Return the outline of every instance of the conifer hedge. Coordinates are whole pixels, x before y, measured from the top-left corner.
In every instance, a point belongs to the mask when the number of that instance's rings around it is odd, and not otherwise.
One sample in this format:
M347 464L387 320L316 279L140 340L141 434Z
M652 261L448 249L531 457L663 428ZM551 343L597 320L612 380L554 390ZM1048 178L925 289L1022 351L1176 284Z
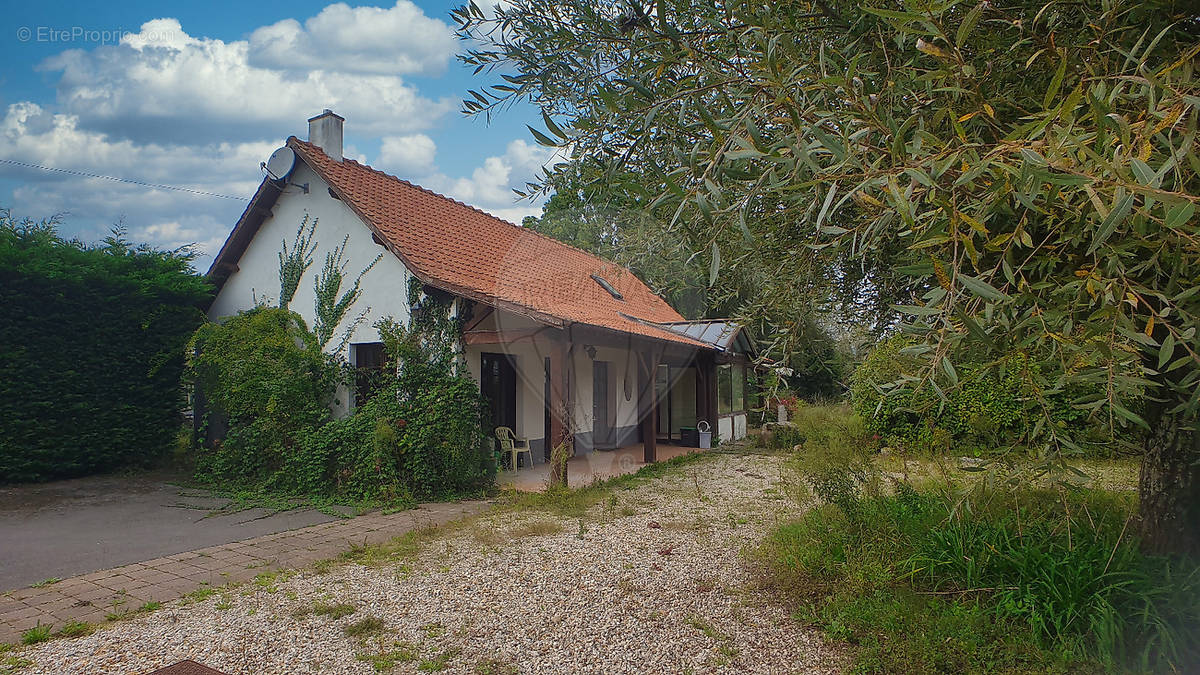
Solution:
M204 318L203 308L212 294L208 283L190 269L190 251L162 251L129 244L119 229L100 246L89 246L58 236L54 222L14 221L7 211L0 211L0 483L42 481L152 463L169 449L178 430L185 401L180 382L185 344Z

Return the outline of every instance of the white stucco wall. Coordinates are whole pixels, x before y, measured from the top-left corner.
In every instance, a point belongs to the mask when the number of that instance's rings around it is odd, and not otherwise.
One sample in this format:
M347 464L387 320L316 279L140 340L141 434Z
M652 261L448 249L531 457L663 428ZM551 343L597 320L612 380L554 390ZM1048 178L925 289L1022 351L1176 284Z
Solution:
M718 437L721 442L727 442L745 439L747 432L747 414L743 412L741 413L728 414L720 417L717 427Z
M306 214L318 220L314 236L316 244L312 265L304 275L289 308L302 316L311 328L315 319L315 280L323 266L325 255L346 240L346 278L342 291L347 290L360 271L382 253L382 258L364 278L361 297L348 313L330 344L330 349L337 345L344 330L359 315L366 311L366 318L353 332L350 342L379 342L379 334L372 324L385 316L403 322L408 320L407 285L410 274L397 257L372 240L371 232L356 214L341 201L330 196L327 184L302 162L292 176L287 187L238 262L239 269L230 276L212 304L210 318L217 320L253 307L256 302L276 307L280 291L278 256L285 240L290 248L294 240L296 231ZM309 193L304 195L297 184L309 183Z
M315 281L323 266L326 254L346 240L345 254L346 270L342 291L346 291L362 269L382 253L382 258L364 278L361 297L350 310L328 345L328 351L336 348L345 330L359 316L365 313L365 318L353 332L341 355L349 360L349 344L381 341L374 325L381 318L390 317L400 322L408 321L407 285L410 273L396 256L372 240L371 231L346 204L330 195L327 184L301 161L285 189L238 262L238 269L227 280L209 310L210 319L219 320L260 304L277 307L280 289L278 256L285 241L291 248L297 230L306 215L318 219L314 235L316 243L312 265L303 276L289 307L303 318L311 330L315 320ZM337 395L336 412L343 413L349 409L351 396L344 390ZM298 185L308 183L309 190L306 195Z

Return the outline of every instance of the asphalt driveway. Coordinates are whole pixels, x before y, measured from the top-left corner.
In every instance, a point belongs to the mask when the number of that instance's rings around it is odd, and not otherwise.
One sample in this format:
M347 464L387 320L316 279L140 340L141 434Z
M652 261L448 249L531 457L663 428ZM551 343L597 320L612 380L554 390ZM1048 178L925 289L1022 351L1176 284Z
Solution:
M331 521L336 518L311 509L273 513L263 509L217 513L230 502L202 490L178 487L165 475L91 477L43 484L0 487L0 592L25 587L53 577L65 578L140 561Z

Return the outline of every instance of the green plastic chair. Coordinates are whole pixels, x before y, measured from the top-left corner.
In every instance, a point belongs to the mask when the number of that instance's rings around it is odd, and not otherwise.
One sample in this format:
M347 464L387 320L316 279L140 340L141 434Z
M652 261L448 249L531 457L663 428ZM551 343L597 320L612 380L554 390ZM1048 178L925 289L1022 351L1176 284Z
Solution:
M502 468L502 459L507 456L513 470L517 469L519 455L523 453L528 454L528 466L533 466L532 452L528 445L527 439L517 438L511 428L502 426L495 429L495 433L500 445L497 461L498 468Z

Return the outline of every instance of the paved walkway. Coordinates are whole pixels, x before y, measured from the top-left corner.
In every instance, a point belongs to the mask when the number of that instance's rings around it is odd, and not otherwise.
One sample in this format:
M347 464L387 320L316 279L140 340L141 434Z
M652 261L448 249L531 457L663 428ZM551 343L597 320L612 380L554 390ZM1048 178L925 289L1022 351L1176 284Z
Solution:
M278 512L262 508L238 509L229 499L198 488L182 487L176 474L151 472L132 475L95 476L37 484L0 486L0 593L29 586L52 577L66 578L161 557L340 520L336 517L307 507Z
M166 602L205 587L217 587L228 583L248 581L264 571L303 567L318 561L335 557L355 545L380 543L420 527L442 524L483 509L488 502L470 502L422 504L419 508L392 514L372 513L357 517L185 552L65 579L40 588L31 587L0 594L0 643L18 642L24 631L39 624L52 624L56 628L73 621L96 623L104 621L109 614L135 610L147 602Z

